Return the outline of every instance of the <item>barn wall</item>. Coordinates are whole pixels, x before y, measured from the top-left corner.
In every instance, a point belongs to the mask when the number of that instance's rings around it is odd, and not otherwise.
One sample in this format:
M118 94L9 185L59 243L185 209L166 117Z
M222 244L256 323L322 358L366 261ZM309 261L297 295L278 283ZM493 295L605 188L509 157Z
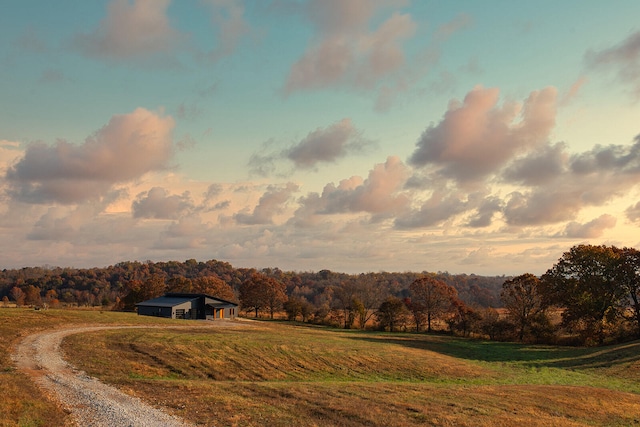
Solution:
M172 307L172 318L183 318L185 319L196 318L196 307L191 300L178 305Z
M224 309L224 318L229 319L235 319L235 318L237 314L237 307L229 307Z
M172 318L172 307L165 307L143 306L138 306L138 315L155 316L159 317Z

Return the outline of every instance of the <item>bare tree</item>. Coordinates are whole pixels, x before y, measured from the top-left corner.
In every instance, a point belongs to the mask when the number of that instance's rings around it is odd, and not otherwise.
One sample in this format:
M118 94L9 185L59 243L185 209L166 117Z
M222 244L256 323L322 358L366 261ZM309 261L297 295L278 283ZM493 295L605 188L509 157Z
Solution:
M540 289L540 280L533 274L527 273L505 281L501 294L501 300L508 313L508 317L516 325L518 336L520 341L524 340L525 333L530 330L533 324L540 321L540 317L545 315L546 307L544 303Z
M11 297L15 302L17 306L21 306L24 305L25 299L25 295L24 291L20 288L16 286L15 286L11 289L10 293Z
M388 287L381 281L369 278L368 275L362 275L355 281L353 304L359 327L364 330L367 324L374 315L380 305L389 295Z
M349 329L352 327L355 320L355 314L356 306L358 303L356 296L357 288L356 284L354 280L348 280L343 282L338 286L333 287L333 297L332 302L333 308L337 309L341 314L344 328Z

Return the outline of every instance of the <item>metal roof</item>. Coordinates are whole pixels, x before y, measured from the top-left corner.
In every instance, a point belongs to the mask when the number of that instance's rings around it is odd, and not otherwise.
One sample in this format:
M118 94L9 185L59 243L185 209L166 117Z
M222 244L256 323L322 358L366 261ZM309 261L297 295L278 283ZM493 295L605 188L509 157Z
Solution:
M139 303L135 306L172 307L182 304L186 302L194 301L202 298L205 305L216 307L237 307L238 304L205 294L177 293L167 293L166 295Z
M171 297L163 296L153 299L149 300L136 304L138 306L143 306L166 307L172 307L183 304L183 303L192 301L198 298L188 297Z

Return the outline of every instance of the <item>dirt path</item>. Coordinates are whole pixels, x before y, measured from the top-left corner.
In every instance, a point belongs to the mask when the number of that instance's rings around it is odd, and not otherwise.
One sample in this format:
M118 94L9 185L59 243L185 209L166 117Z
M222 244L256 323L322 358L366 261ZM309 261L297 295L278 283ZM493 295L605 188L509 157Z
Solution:
M128 395L111 386L106 385L76 369L64 361L60 349L60 345L64 337L74 334L110 329L137 328L141 327L109 326L95 327L77 327L43 332L28 336L18 345L12 356L17 367L28 374L50 395L56 399L69 411L78 426L110 427L115 426L156 427L193 426L188 423L151 406L137 398Z

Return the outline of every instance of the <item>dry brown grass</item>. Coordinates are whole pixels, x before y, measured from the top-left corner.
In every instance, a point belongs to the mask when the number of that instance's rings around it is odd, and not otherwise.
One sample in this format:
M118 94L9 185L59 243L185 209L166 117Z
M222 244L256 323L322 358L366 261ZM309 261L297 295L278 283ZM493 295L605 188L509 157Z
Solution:
M624 392L634 382L625 380L624 374L629 368L638 366L638 356L632 357L634 348L596 349L531 348L512 344L471 342L450 337L407 334L383 334L296 327L280 323L263 322L231 329L151 330L109 331L68 338L64 346L70 355L83 369L155 404L168 407L180 416L203 425L230 426L403 426L422 425L445 426L625 426L640 425L640 394Z
M10 308L0 307L0 427L62 426L69 425L71 417L57 403L46 396L33 382L29 377L15 369L11 357L12 350L19 340L31 333L63 326L87 324L149 324L149 318L139 318L132 314L104 312L89 310L45 310L37 311L27 308Z
M0 390L0 426L62 426L70 420L67 414L40 392L27 377L13 369L9 354L16 341L32 332L61 326L101 324L130 325L194 325L187 330L155 329L113 330L69 337L63 345L70 359L88 372L154 404L162 406L187 419L209 426L405 426L422 425L445 426L640 426L640 342L597 349L533 347L504 343L486 343L441 336L369 333L294 326L276 322L239 322L236 328L201 328L203 322L170 321L119 313L49 310L44 312L22 309L0 309Z

